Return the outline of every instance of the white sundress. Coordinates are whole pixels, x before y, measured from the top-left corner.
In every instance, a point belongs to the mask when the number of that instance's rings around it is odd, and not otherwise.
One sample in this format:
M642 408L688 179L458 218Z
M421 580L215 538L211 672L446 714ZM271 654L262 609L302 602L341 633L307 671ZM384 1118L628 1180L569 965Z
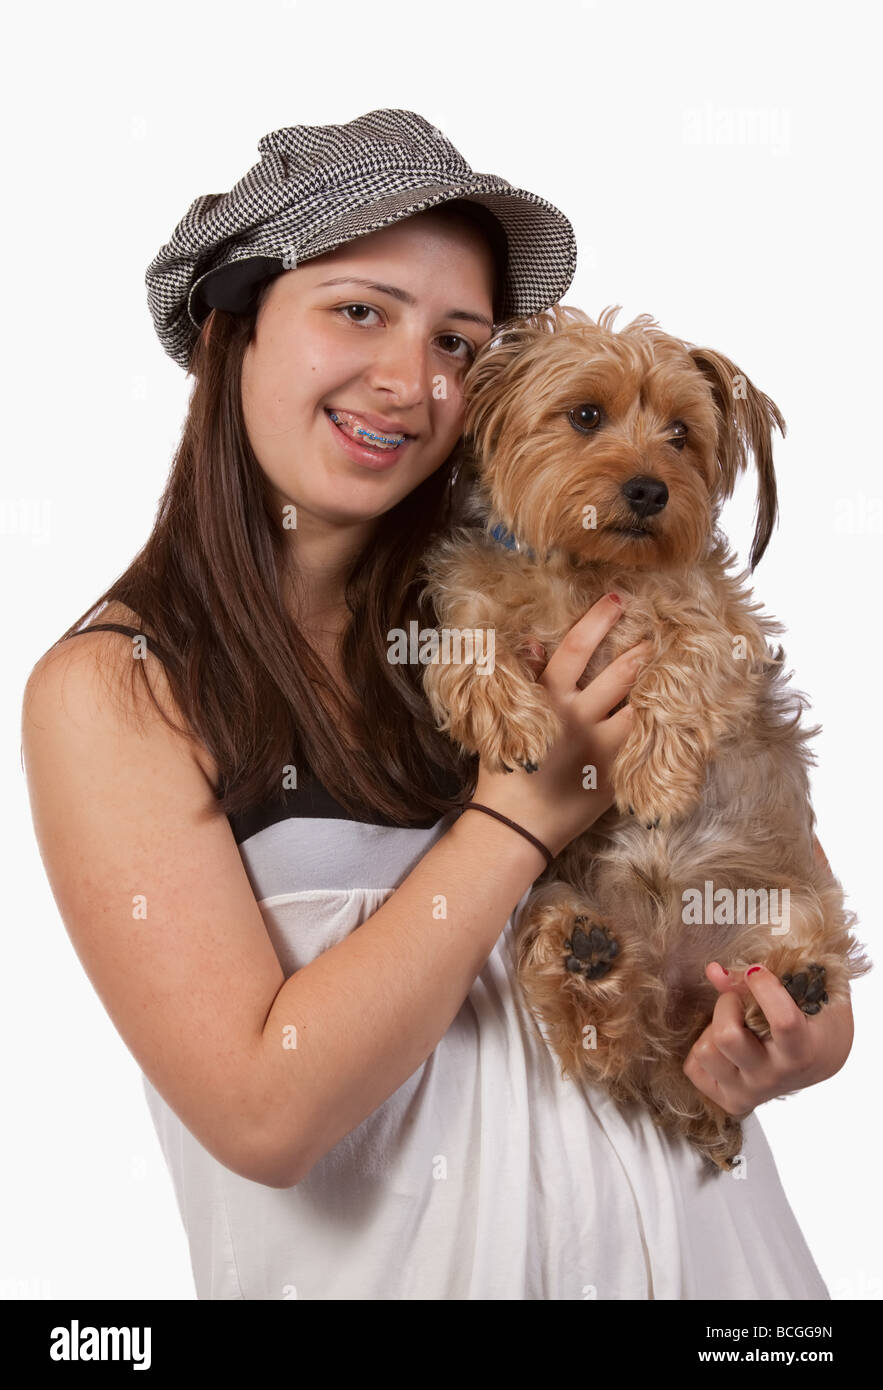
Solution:
M446 1034L415 1074L288 1190L274 1189L234 1174L206 1152L144 1076L144 1086L189 1242L198 1299L509 1300L827 1300L830 1296L794 1217L756 1114L744 1121L743 1163L736 1173L711 1172L686 1142L661 1132L641 1106L617 1107L600 1087L563 1079L542 1028L520 1001L514 970L513 932L527 892L510 918ZM260 808L230 819L247 872L286 978L355 930L378 909L453 821L453 814L417 830L354 820L314 779L303 779L282 808Z

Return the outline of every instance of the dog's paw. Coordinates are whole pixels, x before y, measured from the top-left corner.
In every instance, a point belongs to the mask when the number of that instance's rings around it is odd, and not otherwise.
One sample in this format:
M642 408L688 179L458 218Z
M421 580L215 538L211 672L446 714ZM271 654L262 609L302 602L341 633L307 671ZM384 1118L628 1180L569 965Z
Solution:
M649 828L663 823L667 814L667 803L664 790L652 775L649 765L645 762L637 768L626 770L614 763L611 779L617 808L620 814L632 816L641 824Z
M670 804L659 804L652 795L648 800L631 784L626 792L625 788L614 789L617 810L622 814L633 818L647 829L665 828L678 818Z
M493 674L481 675L468 663L428 665L423 678L424 688L438 727L449 735L467 753L478 754L492 771L512 772L518 766L529 772L536 772L561 732L561 721L550 705L544 688L527 679L523 672L500 656Z
M536 772L562 731L560 719L551 708L544 706L537 701L531 710L512 711L507 718L497 717L483 732L479 747L482 758L492 770L512 771L517 766L529 773Z
M589 923L589 919L583 915L574 916L571 937L564 941L566 952L564 966L568 972L578 974L587 980L599 979L609 972L616 957L619 953L619 944L604 926L598 923Z
M825 986L826 982L826 972L824 967L814 963L810 963L803 969L794 974L786 973L781 976L781 981L787 991L805 1014L814 1015L820 1012L822 1005L829 1001Z
M656 773L652 764L648 762L636 769L625 772L614 764L612 771L612 782L616 806L621 815L632 816L647 829L666 829L685 818L701 802L701 787L688 784L682 779L675 780Z
M828 1001L825 967L812 962L793 972L786 972L778 977L786 990L803 1013L810 1016L817 1015ZM766 1040L770 1035L770 1028L767 1020L756 1000L752 999L745 1007L744 1025L761 1040Z

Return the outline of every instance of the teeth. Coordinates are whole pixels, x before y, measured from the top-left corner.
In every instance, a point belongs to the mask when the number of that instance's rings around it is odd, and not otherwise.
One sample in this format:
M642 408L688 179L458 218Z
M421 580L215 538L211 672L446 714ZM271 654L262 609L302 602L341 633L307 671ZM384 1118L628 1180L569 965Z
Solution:
M405 438L405 434L387 435L376 432L360 422L358 416L344 411L329 411L330 418L344 430L348 435L369 446L383 450L389 450L397 447Z

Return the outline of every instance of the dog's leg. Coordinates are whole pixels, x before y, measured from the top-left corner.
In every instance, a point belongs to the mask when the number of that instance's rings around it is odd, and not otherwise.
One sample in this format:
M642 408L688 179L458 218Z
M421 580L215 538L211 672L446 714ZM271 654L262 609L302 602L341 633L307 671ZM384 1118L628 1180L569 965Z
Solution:
M659 996L649 976L654 969L646 938L626 925L602 921L588 898L567 883L557 882L541 886L525 906L519 925L516 947L518 981L527 1006L544 1024L547 1039L561 1066L562 1075L602 1086L616 1102L646 1104L658 1125L685 1138L712 1165L728 1171L741 1149L742 1137L740 1123L699 1092L683 1074L682 1061L673 1051L665 1022L657 1018L649 1028L650 1000Z
M696 604L687 621L676 618L676 608L660 601L657 606L668 631L662 651L641 671L628 696L634 712L634 725L610 771L618 811L623 815L631 813L646 825L668 827L686 817L702 800L708 766L723 741L736 737L749 725L766 682L767 651L757 624L735 604L716 612ZM741 622L742 632L730 630Z
M549 1044L560 1060L563 1075L574 1077L581 1075L612 1088L618 1085L621 1098L629 1098L628 1071L640 1032L637 1005L641 994L640 973L646 966L639 940L628 926L602 921L587 896L564 882L543 884L524 907L517 935L517 976L527 1006L545 1025Z
M871 968L850 932L856 918L844 907L842 891L837 881L820 873L817 882L790 888L786 909L777 913L777 922L747 927L743 935L733 941L721 962L731 971L743 971L752 963L762 964L780 979L797 1006L808 1017L816 1016L830 1003L842 1002L849 997L849 981ZM759 1004L752 998L746 1005L745 1024L761 1041L770 1037L770 1026Z
M492 771L511 771L517 765L529 772L536 771L562 730L560 720L551 708L544 687L535 683L526 664L501 643L497 631L494 671L484 675L474 663L458 662L426 665L423 681L427 698L440 729L446 732L469 753L478 753Z
M527 642L519 623L520 607L500 581L500 576L468 547L461 552L445 553L433 561L432 572L436 611L440 625L438 659L426 665L423 678L425 693L439 728L456 741L468 753L478 753L491 770L510 771L516 766L535 772L561 733L561 721L552 709L545 688L537 683L527 660ZM502 590L506 601L496 595Z

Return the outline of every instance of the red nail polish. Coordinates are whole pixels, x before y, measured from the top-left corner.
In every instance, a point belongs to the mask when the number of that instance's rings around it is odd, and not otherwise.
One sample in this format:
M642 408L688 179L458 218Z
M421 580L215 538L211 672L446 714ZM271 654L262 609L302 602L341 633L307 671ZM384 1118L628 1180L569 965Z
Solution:
M607 595L615 604L621 605L622 601L619 595L615 592L611 592Z
M761 968L759 965L754 965L747 970L746 975L747 976L757 970Z
M720 967L726 975L729 975L729 971L724 967Z

